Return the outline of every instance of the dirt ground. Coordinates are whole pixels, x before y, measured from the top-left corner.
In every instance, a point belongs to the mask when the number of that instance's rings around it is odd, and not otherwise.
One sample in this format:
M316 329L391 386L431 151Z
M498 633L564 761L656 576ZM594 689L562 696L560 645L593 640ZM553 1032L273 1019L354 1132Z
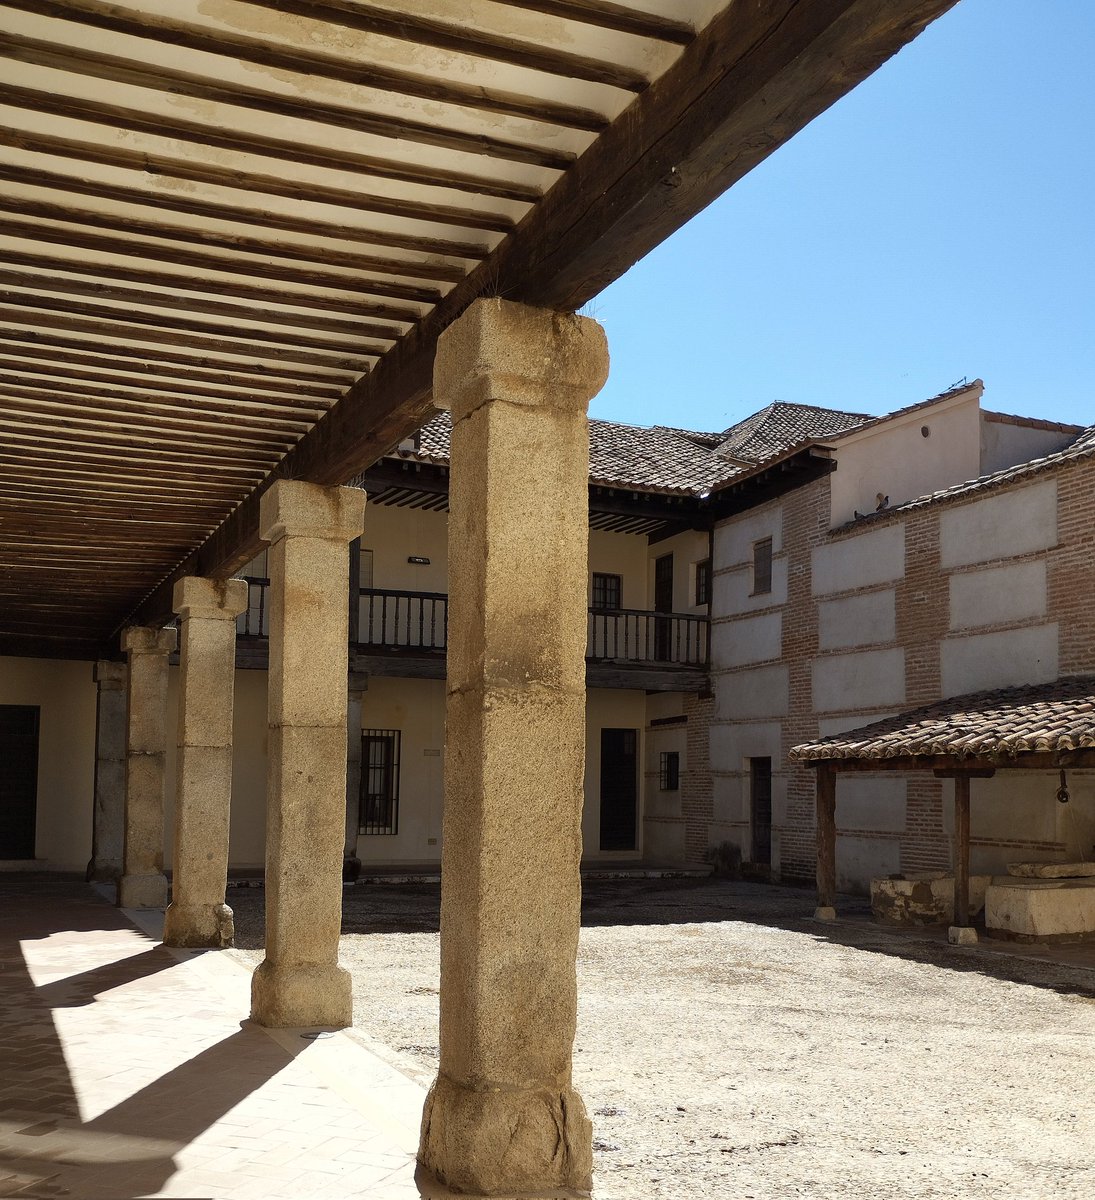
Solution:
M976 947L949 947L931 933L890 933L867 922L862 904L852 904L850 919L827 927L807 919L813 897L800 890L709 880L630 880L587 883L579 958L580 1009L574 1079L594 1120L596 1200L765 1200L788 1197L1063 1199L1095 1196L1095 955L1082 953L1068 966ZM355 1025L428 1083L437 1066L438 888L427 885L360 885L346 891L342 961L354 972ZM262 937L262 891L233 889L240 956L258 962Z

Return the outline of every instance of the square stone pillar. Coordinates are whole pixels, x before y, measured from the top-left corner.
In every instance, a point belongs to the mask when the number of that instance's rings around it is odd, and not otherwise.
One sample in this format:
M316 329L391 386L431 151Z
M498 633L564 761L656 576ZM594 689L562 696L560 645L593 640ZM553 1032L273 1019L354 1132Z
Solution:
M266 957L252 978L252 1019L269 1027L346 1026L351 1023L351 979L337 963L341 923L343 850L345 841L348 637L347 575L348 543L361 534L366 494L354 488L327 488L299 481L280 480L261 497L260 533L269 542L270 612L266 888Z
M123 871L126 756L126 664L103 659L95 664L94 677L97 685L96 752L92 857L87 870L87 880L117 883Z
M588 518L588 403L607 377L608 359L604 331L593 321L496 300L479 300L441 336L435 361L434 402L452 409L445 799L442 871L440 1068L424 1112L419 1158L423 1165L451 1187L471 1194L512 1197L591 1188L592 1127L572 1083L572 1053L576 1022L576 957L580 920L580 866L585 738L585 672Z
M180 619L180 661L172 901L165 915L163 943L181 947L230 947L234 936L232 912L225 902L233 763L233 711L236 631L235 618L248 607L248 589L244 579L222 581L188 576L175 583L172 604Z
M123 874L118 886L118 903L121 907L158 908L167 904L167 882L163 869L167 689L168 681L168 658L176 646L176 631L172 628L134 627L123 630L122 647L128 658L125 818Z

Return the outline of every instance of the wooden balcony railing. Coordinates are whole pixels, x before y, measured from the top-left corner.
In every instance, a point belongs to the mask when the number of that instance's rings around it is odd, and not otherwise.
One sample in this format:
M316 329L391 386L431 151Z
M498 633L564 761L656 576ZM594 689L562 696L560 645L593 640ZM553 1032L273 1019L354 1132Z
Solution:
M709 622L706 616L627 609L590 609L588 615L586 656L589 661L703 667L708 664ZM361 588L359 594L355 642L356 646L443 654L447 648L447 594L387 589ZM237 633L243 637L267 637L269 630L268 578L248 577L249 606L237 621Z

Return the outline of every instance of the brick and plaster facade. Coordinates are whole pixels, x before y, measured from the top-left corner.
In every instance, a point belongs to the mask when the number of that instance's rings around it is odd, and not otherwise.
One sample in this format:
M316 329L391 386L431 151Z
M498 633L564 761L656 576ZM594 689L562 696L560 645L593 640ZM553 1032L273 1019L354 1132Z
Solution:
M836 471L717 526L712 638L715 711L710 736L715 815L708 841L734 841L748 858L751 841L750 759L769 755L773 763L772 866L782 879L812 879L815 870L814 779L811 769L787 763L791 746L862 726L939 698L1014 684L1039 683L1095 670L1095 620L1086 601L1095 575L1095 458L1075 441L1076 432L1031 423L1029 444L1009 424L1010 449L1050 449L1048 458L920 499L898 495L887 510L844 521L850 485L834 486L844 468L840 438L834 439ZM916 869L946 868L951 860L952 783L925 774L878 773L840 777L837 802L839 887L863 891L872 877ZM1008 771L972 784L973 870L999 873L1009 860L1090 857L1095 843L1095 780L1070 775L1071 804L1055 803L1056 774ZM750 587L752 546L765 537L773 540L771 591L757 595ZM935 413L926 407L906 421L934 432ZM1008 423L994 414L981 414L982 429ZM1001 439L983 436L993 457L998 462ZM960 415L950 403L943 413L952 425Z

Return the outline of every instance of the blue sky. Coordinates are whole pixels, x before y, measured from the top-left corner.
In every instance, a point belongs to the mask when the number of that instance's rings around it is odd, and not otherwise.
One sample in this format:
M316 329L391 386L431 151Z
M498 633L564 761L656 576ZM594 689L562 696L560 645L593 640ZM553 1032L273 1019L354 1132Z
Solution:
M1095 0L961 0L957 7L592 302L587 311L606 326L612 355L612 376L590 412L600 418L720 430L775 399L881 413L929 397L968 377L985 379L984 408L1083 424L1095 423Z

